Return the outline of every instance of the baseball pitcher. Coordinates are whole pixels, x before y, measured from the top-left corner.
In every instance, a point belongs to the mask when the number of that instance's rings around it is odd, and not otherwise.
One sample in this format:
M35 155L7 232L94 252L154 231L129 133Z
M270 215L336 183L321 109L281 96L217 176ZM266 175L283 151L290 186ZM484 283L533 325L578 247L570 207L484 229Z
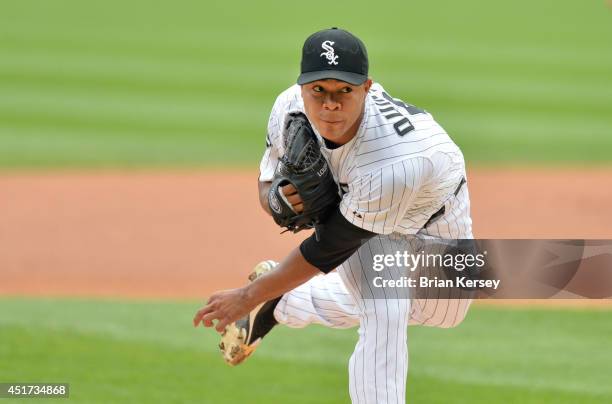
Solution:
M349 393L353 403L405 403L408 366L407 325L412 324L453 328L464 319L471 301L468 296L436 294L426 297L405 299L395 294L376 299L372 290L361 282L364 272L373 269L372 257L398 250L414 250L414 239L472 239L472 225L464 159L460 149L428 112L395 98L368 76L369 63L365 46L356 36L342 29L333 28L317 32L307 38L303 46L300 76L297 83L280 94L273 106L268 125L265 153L260 165L259 188L261 205L280 226L292 231L313 228L312 234L279 263L267 261L258 264L249 277L251 282L244 287L216 292L194 318L194 325L214 326L223 335L220 345L224 358L232 366L244 361L272 328L278 324L299 328L314 323L333 328L358 327L359 340L349 361Z

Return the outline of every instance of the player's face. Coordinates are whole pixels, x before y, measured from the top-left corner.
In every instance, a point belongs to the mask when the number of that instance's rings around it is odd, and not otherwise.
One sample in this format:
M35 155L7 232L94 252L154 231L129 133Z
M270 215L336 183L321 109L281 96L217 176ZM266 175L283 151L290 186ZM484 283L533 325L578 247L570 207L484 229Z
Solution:
M301 90L306 114L310 121L324 138L336 144L342 145L351 140L355 135L360 124L364 109L365 99L373 81L369 79L361 85L357 86L333 79L325 79L301 85Z

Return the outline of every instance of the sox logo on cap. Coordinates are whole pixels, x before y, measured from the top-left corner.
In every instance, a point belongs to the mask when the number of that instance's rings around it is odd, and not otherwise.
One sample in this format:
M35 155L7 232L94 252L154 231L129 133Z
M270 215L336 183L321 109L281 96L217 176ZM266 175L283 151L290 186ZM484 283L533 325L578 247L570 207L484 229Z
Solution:
M331 47L333 46L335 42L327 40L323 42L321 46L326 52L321 53L320 56L325 56L328 61L329 66L330 65L338 65L337 58L338 60L338 55L335 55L335 50Z

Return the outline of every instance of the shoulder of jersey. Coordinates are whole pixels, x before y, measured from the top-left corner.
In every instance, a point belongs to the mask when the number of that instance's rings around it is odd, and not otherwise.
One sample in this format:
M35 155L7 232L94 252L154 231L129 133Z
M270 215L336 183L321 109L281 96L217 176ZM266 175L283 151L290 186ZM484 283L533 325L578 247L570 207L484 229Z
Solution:
M390 133L389 129L393 129L394 125L404 120L402 118L408 118L410 123L415 128L410 131L419 130L425 130L434 126L439 126L430 113L405 102L391 97L379 83L373 83L368 96L368 128L378 129L370 132L369 135L384 135ZM412 108L410 111L397 104L403 104ZM404 125L396 125L401 129Z
M276 100L273 108L273 112L280 114L284 114L288 112L299 111L304 111L303 101L301 95L301 89L299 85L295 84L280 93Z
M359 171L365 172L378 169L383 166L395 163L402 160L419 157L428 157L438 151L455 151L457 147L442 127L433 119L432 115L409 104L404 104L401 100L397 100L388 95L380 84L374 83L370 90L367 103L368 113L366 127L359 145L355 153L355 163Z
M267 144L275 144L280 148L280 136L284 122L288 113L297 111L304 112L303 101L301 95L301 88L296 84L281 92L277 98L274 104L269 118Z

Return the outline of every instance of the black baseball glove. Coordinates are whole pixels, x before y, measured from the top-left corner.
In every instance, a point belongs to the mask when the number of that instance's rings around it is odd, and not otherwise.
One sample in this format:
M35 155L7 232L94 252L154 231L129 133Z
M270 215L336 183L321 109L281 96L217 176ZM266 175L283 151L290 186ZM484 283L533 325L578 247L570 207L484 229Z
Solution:
M278 164L268 196L268 202L271 209L273 218L278 225L294 232L310 228L317 228L338 205L340 200L338 188L326 159L322 154L315 134L306 116L301 113L291 113L284 128L285 151ZM303 205L303 210L299 215L294 211L282 195L281 187L291 183L301 198Z

